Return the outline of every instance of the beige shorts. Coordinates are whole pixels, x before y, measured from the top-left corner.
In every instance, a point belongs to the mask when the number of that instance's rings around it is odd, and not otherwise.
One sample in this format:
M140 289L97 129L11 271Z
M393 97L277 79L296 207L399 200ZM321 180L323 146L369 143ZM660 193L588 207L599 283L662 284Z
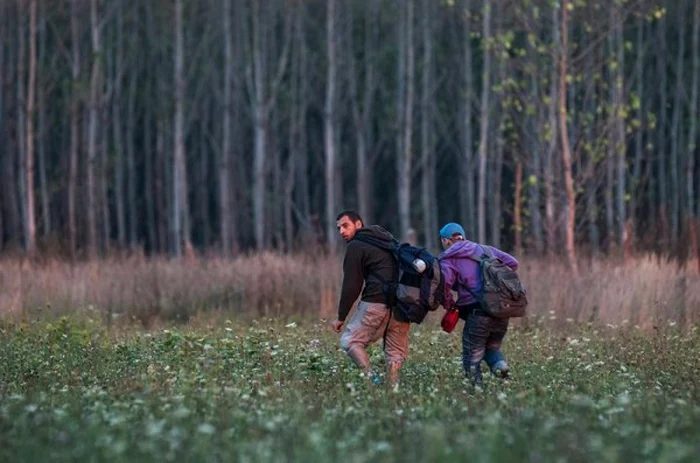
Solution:
M341 347L347 352L356 348L365 349L368 345L377 341L386 333L384 348L387 362L402 362L408 357L408 340L411 323L397 320L385 304L361 301L354 315L346 327L340 341Z

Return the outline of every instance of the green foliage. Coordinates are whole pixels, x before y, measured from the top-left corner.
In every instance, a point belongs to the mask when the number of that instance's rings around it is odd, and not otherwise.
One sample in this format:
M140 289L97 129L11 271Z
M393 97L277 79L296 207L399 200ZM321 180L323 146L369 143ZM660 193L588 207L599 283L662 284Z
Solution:
M212 328L114 334L88 321L65 318L53 323L6 324L0 326L0 455L1 461L327 461L331 460L358 461L610 461L621 460L690 461L700 452L700 398L696 376L700 363L700 341L696 328L684 333L669 325L651 334L629 328L585 326L552 331L532 320L528 329L513 326L503 347L513 367L514 380L504 385L487 374L484 391L475 391L462 379L459 336L445 334L430 325L412 329L411 357L404 369L399 393L382 387L372 388L337 348L337 338L324 326L261 320L244 326L228 322ZM373 362L382 363L379 345L372 352Z

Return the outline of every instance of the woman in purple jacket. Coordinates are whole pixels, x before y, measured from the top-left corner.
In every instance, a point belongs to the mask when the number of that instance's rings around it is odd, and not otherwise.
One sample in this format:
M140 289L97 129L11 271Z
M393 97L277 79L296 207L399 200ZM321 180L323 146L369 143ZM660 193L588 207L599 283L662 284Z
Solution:
M502 343L507 331L509 320L489 316L482 308L475 296L482 294L482 285L479 261L484 252L485 246L465 239L464 229L458 223L448 223L440 231L441 242L444 250L439 257L445 285L445 292L443 305L446 310L453 310L457 307L461 319L465 320L462 342L463 347L462 360L466 375L475 385L482 385L481 361L485 360L493 374L507 380L509 367L500 349ZM519 263L514 257L496 248L488 246L492 254L512 269L517 270ZM457 291L458 299L454 301L452 290Z

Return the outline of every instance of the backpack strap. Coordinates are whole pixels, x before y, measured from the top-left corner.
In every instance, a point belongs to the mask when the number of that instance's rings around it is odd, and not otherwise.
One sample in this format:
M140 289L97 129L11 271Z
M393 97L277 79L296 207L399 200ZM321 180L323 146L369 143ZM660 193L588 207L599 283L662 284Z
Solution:
M359 234L354 237L359 241L377 247L390 253L395 263L394 270L394 274L391 282L386 280L376 272L372 271L368 272L368 276L372 276L381 282L383 290L387 298L391 298L393 294L386 294L386 289L391 283L398 284L398 274L399 272L398 265L394 252L396 240L393 240L391 244L381 240ZM391 320L395 303L393 305L389 299L387 306L389 309L389 320L386 325L382 336L383 340L383 350L386 350L386 337Z
M493 258L493 253L489 246L475 243L482 248L484 252L478 257L472 254L466 256L480 265L480 272L483 286L483 275L481 271L481 265L484 258ZM466 285L463 286L475 300L477 302L484 308L483 297L483 287L482 290L482 295L480 296L474 291Z
M481 263L484 258L484 257L491 258L493 257L493 253L489 246L485 245L482 245L478 243L475 243L476 245L481 247L482 248L484 252L479 256L478 257L473 254L469 254L467 257L472 260L478 263Z

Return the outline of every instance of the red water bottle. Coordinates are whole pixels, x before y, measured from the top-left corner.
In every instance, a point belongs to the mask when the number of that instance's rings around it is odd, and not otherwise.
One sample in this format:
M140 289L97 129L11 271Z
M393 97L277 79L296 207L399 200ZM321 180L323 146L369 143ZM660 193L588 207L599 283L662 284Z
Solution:
M441 326L443 330L448 333L452 332L456 326L459 320L459 311L455 309L451 309L446 311L441 321Z

